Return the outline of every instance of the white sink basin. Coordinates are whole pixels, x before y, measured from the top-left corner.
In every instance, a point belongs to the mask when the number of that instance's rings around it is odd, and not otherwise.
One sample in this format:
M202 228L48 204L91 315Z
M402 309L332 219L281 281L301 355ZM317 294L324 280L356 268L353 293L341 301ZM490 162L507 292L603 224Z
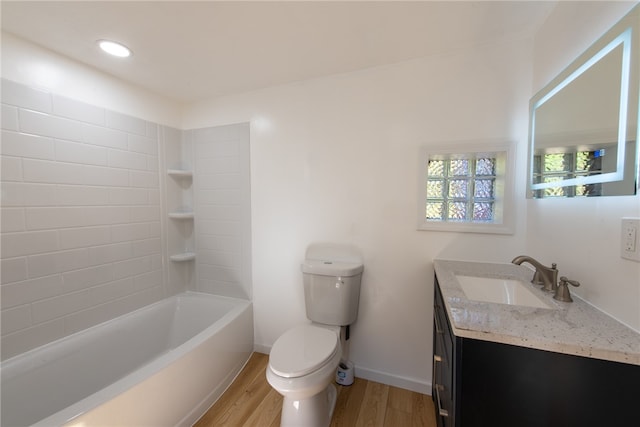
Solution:
M552 308L540 299L529 289L530 285L517 280L456 275L458 281L468 299L472 300L504 304L526 306L542 308Z

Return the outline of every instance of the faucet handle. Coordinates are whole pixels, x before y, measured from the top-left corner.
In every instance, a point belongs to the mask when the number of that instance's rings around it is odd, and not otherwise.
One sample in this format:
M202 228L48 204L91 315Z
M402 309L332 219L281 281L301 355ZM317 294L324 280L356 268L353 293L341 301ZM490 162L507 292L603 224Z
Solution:
M575 287L581 286L579 282L574 280L571 280L564 276L561 276L559 282L556 292L553 298L560 301L567 302L572 302L573 300L571 297L568 285L571 285Z

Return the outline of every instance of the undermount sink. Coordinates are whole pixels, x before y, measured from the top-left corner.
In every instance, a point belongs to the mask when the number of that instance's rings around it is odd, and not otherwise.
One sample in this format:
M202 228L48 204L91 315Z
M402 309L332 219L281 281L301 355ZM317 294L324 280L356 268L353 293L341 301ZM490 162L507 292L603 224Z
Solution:
M472 276L456 275L456 278L461 286L463 291L468 299L473 300L486 302L542 308L552 308L535 295L528 287L532 286L521 281L513 279L478 277Z

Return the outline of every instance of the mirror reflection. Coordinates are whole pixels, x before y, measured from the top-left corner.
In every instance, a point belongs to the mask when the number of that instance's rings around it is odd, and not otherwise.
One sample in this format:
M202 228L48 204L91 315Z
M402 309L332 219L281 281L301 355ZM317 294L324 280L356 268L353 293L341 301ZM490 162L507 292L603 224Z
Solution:
M637 189L638 89L638 18L640 7L637 6L624 18L548 85L532 98L530 106L529 169L530 197L563 197L619 195L634 195Z

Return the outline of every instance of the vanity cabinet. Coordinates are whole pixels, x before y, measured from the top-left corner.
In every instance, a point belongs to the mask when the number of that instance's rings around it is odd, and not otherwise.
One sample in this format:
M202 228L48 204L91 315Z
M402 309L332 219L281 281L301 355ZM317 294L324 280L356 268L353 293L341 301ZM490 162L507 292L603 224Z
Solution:
M556 427L595 427L640 425L640 366L572 355L456 336L453 332L436 275L435 282L433 336L433 378L432 395L439 427Z

